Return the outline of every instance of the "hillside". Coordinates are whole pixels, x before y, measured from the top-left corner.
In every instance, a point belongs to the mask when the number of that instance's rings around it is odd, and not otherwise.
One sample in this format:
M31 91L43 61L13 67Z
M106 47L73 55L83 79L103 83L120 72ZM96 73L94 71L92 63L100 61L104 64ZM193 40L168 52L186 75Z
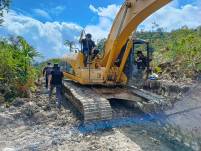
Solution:
M159 28L159 29L153 32L137 32L136 36L139 38L144 39L150 42L151 46L154 50L153 55L152 67L154 68L155 72L159 73L163 75L170 76L167 78L175 79L182 78L186 78L195 79L199 74L201 70L201 58L200 60L201 52L201 27L199 27L195 29L188 29L187 27L183 27L183 28L170 32L163 32L163 30Z

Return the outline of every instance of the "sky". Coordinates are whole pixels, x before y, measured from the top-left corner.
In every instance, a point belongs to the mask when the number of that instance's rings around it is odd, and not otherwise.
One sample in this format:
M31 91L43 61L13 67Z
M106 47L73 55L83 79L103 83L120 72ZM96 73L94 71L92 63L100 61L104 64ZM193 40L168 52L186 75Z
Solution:
M23 36L34 48L40 52L44 59L61 57L65 55L70 55L69 48L64 45L64 41L67 40L73 41L77 43L81 32L84 29L87 33L89 32L93 34L93 39L97 42L99 39L106 38L110 30L113 21L116 14L125 0L42 0L38 1L34 0L12 0L10 11L5 14L3 26L0 27L0 36ZM148 31L153 30L153 23L157 23L161 27L168 31L180 28L185 25L191 28L194 28L201 25L201 0L173 0L173 1L152 15L139 25L138 30Z

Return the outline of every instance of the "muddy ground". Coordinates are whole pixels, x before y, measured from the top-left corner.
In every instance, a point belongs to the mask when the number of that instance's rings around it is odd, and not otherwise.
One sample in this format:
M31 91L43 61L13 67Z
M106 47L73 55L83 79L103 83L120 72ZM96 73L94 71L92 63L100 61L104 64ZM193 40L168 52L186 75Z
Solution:
M137 113L136 117L132 117L132 120L136 118L136 122L125 124L128 120L124 119L119 119L111 122L116 123L114 122L121 123L111 127L104 123L101 128L100 123L98 123L100 129L95 129L97 124L93 125L83 126L80 117L69 102L64 99L61 111L58 111L55 107L54 100L48 108L48 95L44 88L40 88L36 93L34 93L30 99L16 99L10 108L5 108L3 104L0 107L0 151L50 151L122 151L168 151L183 150L179 146L175 145L168 141L161 138L159 132L157 136L150 132L153 127L150 121L146 120L145 116ZM155 129L157 132L157 127Z

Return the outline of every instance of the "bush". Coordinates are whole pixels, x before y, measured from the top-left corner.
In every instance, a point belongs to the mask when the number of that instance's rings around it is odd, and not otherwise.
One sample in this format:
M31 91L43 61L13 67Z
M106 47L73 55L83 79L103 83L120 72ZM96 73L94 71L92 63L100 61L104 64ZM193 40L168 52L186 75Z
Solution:
M199 26L197 29L189 29L185 27L171 32L162 32L162 35L160 32L156 31L151 33L152 32L143 32L137 33L137 36L143 39L145 39L149 40L151 45L154 49L152 65L155 70L156 71L162 73L162 75L167 74L171 75L174 71L174 73L178 73L176 77L181 78L186 77L191 79L201 72L201 31Z
M1 61L0 68L0 93L4 96L7 101L11 101L17 96L23 97L27 97L29 92L30 88L34 86L34 82L37 77L37 73L35 68L32 66L33 60L35 57L39 55L35 49L27 43L25 39L22 37L18 37L14 40L12 37L10 40L6 39L2 39L0 42L0 63Z

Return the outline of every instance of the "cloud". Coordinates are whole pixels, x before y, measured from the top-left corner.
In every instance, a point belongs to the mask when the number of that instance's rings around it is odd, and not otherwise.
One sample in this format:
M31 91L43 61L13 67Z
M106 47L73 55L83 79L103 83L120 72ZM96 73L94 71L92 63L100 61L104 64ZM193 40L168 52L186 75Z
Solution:
M143 22L139 25L138 30L152 31L153 27L153 23L155 23L167 31L169 31L180 28L185 25L191 28L194 28L200 25L201 25L201 1L199 0L195 0L193 3L189 4L185 4L181 5L181 0L174 0L174 1L159 10L149 17ZM109 5L106 7L100 7L96 8L95 6L91 5L89 5L89 9L94 13L99 16L99 22L95 25L87 25L85 29L87 30L85 31L91 32L94 36L95 40L107 37L107 35L108 35L114 19L120 7L119 5L111 4L113 5Z
M50 12L52 13L50 14L57 15L58 15L62 13L66 8L65 6L57 6L54 8L52 8Z
M66 8L65 6L58 5L58 6L51 8L47 10L39 9L33 9L32 11L38 16L43 17L43 18L48 20L52 20L52 17L60 15ZM27 14L27 13L23 11L23 14Z
M98 14L98 15L102 17L106 17L110 19L114 19L114 18L119 10L120 8L120 6L115 4L111 4L113 5L109 5L106 7L100 7L96 8L92 5L89 6L89 9L94 12Z
M22 36L33 46L46 58L59 57L69 53L68 49L63 44L65 40L76 41L80 35L80 31L84 28L76 23L62 22L42 22L26 15L23 15L14 11L11 11L3 17L5 21L0 28L0 35L18 35ZM198 0L191 4L180 5L179 1L176 0L171 3L165 7L164 7L152 15L148 18L140 25L138 29L148 30L152 30L153 22L157 23L161 27L168 31L182 27L184 25L191 27L196 27L201 25L201 1ZM89 8L99 19L97 24L89 24L85 26L85 30L93 35L93 39L98 40L103 38L107 38L114 19L120 7L121 6L113 4L105 7L96 7L92 5L89 5ZM39 9L35 9L35 13L41 16L48 18L48 16L53 15L51 9L47 12ZM65 10L65 7L60 6L56 6L53 10L57 10L57 12ZM78 41L76 44L78 45Z
M55 10L60 11L66 10L64 9L67 7L63 6L59 6L55 7Z
M96 41L102 39L102 38L106 38L108 34L112 24L112 21L111 20L104 17L100 17L99 19L99 23L96 25L88 25L85 27L85 31L88 33L91 33L93 35L93 39Z
M82 27L76 24L72 23L60 22L62 23L56 22L49 22L43 23L37 20L30 17L19 14L13 11L11 11L6 15L5 16L5 22L4 22L2 27L0 27L0 33L3 37L3 34L7 33L10 35L18 35L22 36L34 47L45 57L45 59L49 58L60 57L64 55L65 54L69 53L68 49L64 45L64 41L67 40L73 41L77 41L77 37L79 36L80 32L82 29Z
M96 13L98 13L98 9L96 8L91 4L90 3L89 8L90 10Z
M49 13L44 10L40 9L33 9L34 13L38 15L39 16L43 17L50 20L51 18L52 17L48 14Z
M139 27L139 29L142 29L146 31L151 30L152 30L153 23L157 23L159 26L163 28L167 31L169 31L180 28L183 26L187 26L190 28L194 28L200 25L201 25L201 2L199 1L197 1L193 4L187 4L180 7L179 6L179 1L174 1L174 3L172 3L162 8L158 11L145 20Z
M113 5L109 5L106 7L99 7L97 8L92 5L89 5L89 9L93 12L97 14L99 16L99 20L98 24L94 25L87 25L85 28L86 32L92 33L93 35L93 37L96 41L101 39L103 38L107 38L109 32L113 21L116 15L120 8L120 6L119 5L111 4Z

